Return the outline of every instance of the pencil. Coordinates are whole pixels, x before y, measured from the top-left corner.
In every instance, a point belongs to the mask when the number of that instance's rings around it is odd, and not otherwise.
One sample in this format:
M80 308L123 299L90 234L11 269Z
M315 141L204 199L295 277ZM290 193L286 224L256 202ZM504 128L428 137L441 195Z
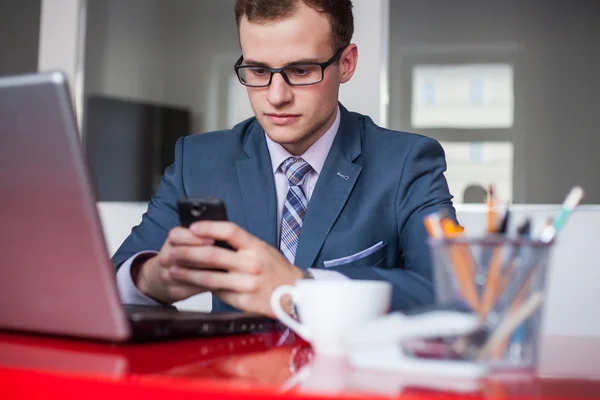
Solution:
M479 301L474 282L474 268L472 255L470 253L468 245L464 244L452 243L450 249L452 261L451 263L455 276L458 280L462 295L467 303L474 311L478 312L479 308ZM449 218L444 218L442 221L442 227L445 238L452 239L460 238L463 232L462 228L458 226Z

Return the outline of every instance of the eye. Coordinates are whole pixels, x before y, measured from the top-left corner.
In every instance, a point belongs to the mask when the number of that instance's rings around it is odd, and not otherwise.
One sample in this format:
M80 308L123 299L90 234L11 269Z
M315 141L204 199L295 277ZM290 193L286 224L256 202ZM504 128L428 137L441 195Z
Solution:
M290 72L298 76L304 76L308 74L310 72L308 68L302 67L295 67L297 68L293 68Z
M250 70L254 75L259 76L263 76L269 73L269 72L267 69L263 68L251 68Z

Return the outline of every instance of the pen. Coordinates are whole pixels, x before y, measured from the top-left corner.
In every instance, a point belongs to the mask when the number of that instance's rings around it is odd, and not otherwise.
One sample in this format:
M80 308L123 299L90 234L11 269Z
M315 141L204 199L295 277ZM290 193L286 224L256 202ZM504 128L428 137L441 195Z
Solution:
M560 231L563 227L567 219L580 202L584 195L584 191L581 187L577 186L572 188L562 205L560 212L553 221L552 224L543 229L540 235L540 240L546 243L550 242Z
M495 233L496 229L496 219L497 217L495 209L495 204L494 187L493 185L489 185L488 195L487 200L488 209L487 220L487 229L488 233Z
M511 213L510 208L510 204L507 204L505 213L501 221L496 230L496 233L502 235L506 235L508 228L510 220L510 215Z
M498 327L478 352L477 359L482 360L495 350L502 345L506 338L510 336L514 330L537 310L542 304L544 297L542 292L537 291L531 294L526 302L505 315Z
M517 261L518 256L521 245L519 243L513 250L510 260L502 278L502 292L506 287L506 286L510 281L515 271L515 265ZM531 227L531 218L527 217L523 223L517 228L517 234L519 239L527 239L530 237Z
M510 358L519 359L521 358L522 346L526 333L526 323L522 322L515 330L510 339L506 338L501 345L498 346L494 354L497 358L502 357L508 346L508 353ZM518 227L517 232L520 239L530 239L531 223L531 219L527 218L523 224ZM513 275L516 261L520 245L515 248L513 253L513 257L508 268L504 282L504 286L508 284ZM509 301L513 301L513 303L507 312L514 312L515 308L521 305L523 297L529 290L528 286L525 291L519 292L516 299L506 299Z
M483 255L481 265L479 265L476 280L478 286L483 286L482 301L480 312L480 317L485 318L492 309L496 300L501 292L503 284L501 271L502 273L503 260L502 253L503 245L501 241L497 246L494 246L493 250L488 249L486 244L482 245L487 247L482 250ZM495 231L498 236L503 238L507 231L510 218L510 209L508 204L504 216ZM487 269L487 274L484 273ZM485 277L481 276L485 274Z
M573 210L579 203L583 196L583 189L580 187L574 187L567 196L561 208L559 215L555 218L551 224L544 227L540 235L540 242L548 243L554 239L564 225L567 219ZM507 281L507 288L502 296L509 301L513 301L521 292L525 290L528 283L531 279L543 253L538 250L534 260L528 261L526 267L519 272L517 278L513 279L511 275ZM530 226L527 226L527 234L529 234ZM512 269L510 272L512 275Z
M428 235L432 238L440 239L444 237L444 234L441 225L441 218L440 213L436 212L425 217L424 222Z

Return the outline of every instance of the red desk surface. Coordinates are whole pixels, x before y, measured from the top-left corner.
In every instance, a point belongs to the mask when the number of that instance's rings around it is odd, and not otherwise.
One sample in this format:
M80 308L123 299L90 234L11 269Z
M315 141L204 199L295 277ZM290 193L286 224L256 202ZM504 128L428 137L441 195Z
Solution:
M4 333L0 335L0 399L25 398L99 399L134 398L153 399L248 398L265 399L278 397L291 398L351 398L453 399L457 398L490 399L513 398L600 398L600 338L578 338L548 337L543 339L540 377L495 375L477 382L442 379L427 379L375 371L359 371L350 367L344 359L316 357L305 343L292 337L286 344L277 347L278 333L189 340L150 344L111 344Z

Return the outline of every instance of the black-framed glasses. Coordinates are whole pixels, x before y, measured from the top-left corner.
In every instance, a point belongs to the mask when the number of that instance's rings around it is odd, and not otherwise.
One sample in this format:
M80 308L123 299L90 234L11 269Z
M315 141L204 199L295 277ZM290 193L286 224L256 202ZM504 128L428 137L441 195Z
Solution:
M293 86L306 86L316 84L320 82L324 79L324 71L330 65L338 61L345 48L342 48L330 59L322 63L299 63L290 65L283 68L270 68L262 66L242 65L243 59L243 55L239 58L234 67L236 73L240 82L244 85L250 87L266 87L271 84L274 73L280 73L288 85Z

